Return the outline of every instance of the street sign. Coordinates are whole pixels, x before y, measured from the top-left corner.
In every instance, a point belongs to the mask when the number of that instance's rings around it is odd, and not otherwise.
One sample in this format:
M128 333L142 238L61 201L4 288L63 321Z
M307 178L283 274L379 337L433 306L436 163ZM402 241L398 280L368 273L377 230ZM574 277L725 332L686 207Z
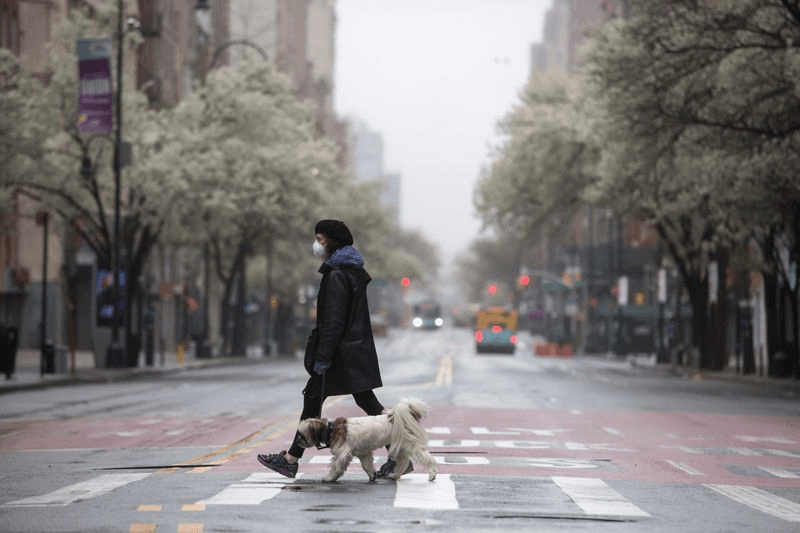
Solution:
M85 132L111 132L113 128L113 92L111 78L111 59L112 47L110 37L99 39L78 39L77 48L79 83L78 92L79 96L78 109L78 130Z

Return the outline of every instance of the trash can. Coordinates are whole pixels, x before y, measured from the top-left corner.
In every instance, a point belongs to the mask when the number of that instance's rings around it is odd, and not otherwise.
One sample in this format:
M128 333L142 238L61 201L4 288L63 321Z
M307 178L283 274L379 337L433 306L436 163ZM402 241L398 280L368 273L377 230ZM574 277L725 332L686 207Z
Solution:
M7 380L11 379L11 375L15 373L15 366L18 343L18 328L10 327L0 326L0 369L5 372Z
M54 373L59 374L66 374L69 372L68 363L68 347L64 345L59 345L55 347Z
M41 373L55 373L55 346L53 341L48 339L44 343L42 350L41 365Z

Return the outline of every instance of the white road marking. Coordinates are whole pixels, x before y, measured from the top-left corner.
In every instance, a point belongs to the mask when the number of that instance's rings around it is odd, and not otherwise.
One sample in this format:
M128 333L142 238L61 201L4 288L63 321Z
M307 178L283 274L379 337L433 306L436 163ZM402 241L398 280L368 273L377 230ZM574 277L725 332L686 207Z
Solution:
M621 435L621 433L620 431L613 428L607 427L602 428L608 433L612 435L617 436Z
M276 473L253 473L241 482L230 485L217 494L210 498L198 501L197 505L258 505L267 500L271 499L280 494L285 486L292 483L303 475L298 473L298 478L288 478Z
M706 474L690 466L683 463L671 460L666 460L666 462L675 468L680 470L690 475L697 476L701 476Z
M434 458L438 464L457 465L486 465L490 464L489 458L484 457L466 456L434 456Z
M754 487L731 485L710 485L705 486L727 497L754 509L787 521L794 522L800 522L800 504L785 499L760 489Z
M547 436L554 437L557 433L564 432L568 432L573 430L565 429L538 429L516 428L508 428L511 430L518 431L522 433L531 433L538 436Z
M451 432L450 428L446 427L435 427L426 429L427 433L438 434L450 434Z
M449 474L439 474L434 482L429 482L427 474L408 474L403 476L397 481L394 507L427 509L454 510L459 508L454 484L451 480Z
M103 495L115 489L125 485L148 477L152 473L134 473L124 474L105 474L86 481L64 487L48 494L26 498L6 503L3 507L65 506L69 504Z
M754 450L746 448L728 448L732 451L741 455L750 456L761 456L762 454L756 450Z
M684 446L661 445L662 448L676 449L688 454L703 454L702 449L692 447Z
M780 478L795 479L800 478L800 476L788 470L783 468L773 467L759 467L760 469L765 471L770 474Z
M588 450L589 448L586 444L582 443L574 442L564 442L566 449L571 450Z
M593 469L599 466L590 460L578 459L556 458L524 458L524 460L528 461L528 465L533 467L546 468L577 469Z
M517 431L491 431L485 427L470 427L472 434L487 435L518 435L521 434Z
M756 436L738 435L733 438L741 440L745 442L768 442L786 444L793 444L796 442L789 439L783 437L773 436L768 436L764 437Z
M517 449L547 449L553 446L552 443L541 441L493 441L496 448Z
M480 447L480 440L447 440L449 441L441 440L430 440L428 444L428 448L445 447L449 448L454 447Z
M765 450L771 454L779 456L788 457L796 457L794 458L800 457L798 454L787 450L771 449Z
M434 456L434 458L438 464L457 465L483 465L490 464L489 459L485 457L465 456L456 456L448 455L446 456ZM309 460L309 464L330 464L332 457L331 455L318 455L313 457ZM375 459L376 464L382 462L383 457L376 456ZM350 464L360 464L360 462L357 458L353 458Z
M650 515L623 497L600 479L564 477L554 477L550 478L587 514L609 516L650 516Z

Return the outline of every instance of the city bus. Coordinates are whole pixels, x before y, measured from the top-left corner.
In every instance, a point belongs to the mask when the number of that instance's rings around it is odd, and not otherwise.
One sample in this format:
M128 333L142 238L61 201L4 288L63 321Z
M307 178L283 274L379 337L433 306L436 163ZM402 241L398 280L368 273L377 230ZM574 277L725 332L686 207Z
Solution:
M475 333L476 351L480 353L491 352L514 353L517 341L518 316L517 312L509 310L504 307L488 307L478 312L476 320Z
M441 313L440 305L434 301L425 301L417 303L413 307L413 315L412 324L415 329L436 329L442 327L444 323Z

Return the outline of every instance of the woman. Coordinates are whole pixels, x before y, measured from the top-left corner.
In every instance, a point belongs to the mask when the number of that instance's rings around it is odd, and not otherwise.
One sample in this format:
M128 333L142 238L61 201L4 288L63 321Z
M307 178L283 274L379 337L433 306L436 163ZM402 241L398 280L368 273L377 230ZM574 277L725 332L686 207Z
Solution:
M339 395L352 394L356 404L370 416L380 414L385 410L372 390L382 386L379 365L371 328L366 290L371 278L363 267L365 261L353 246L353 237L346 225L340 220L322 220L315 225L315 240L312 248L314 256L325 261L318 270L322 275L317 302L317 319L306 349L305 365L310 377L303 392L304 398L301 420L321 416L322 403L326 397ZM298 443L298 433L289 449L276 454L257 455L261 464L287 477L295 477L304 450ZM377 474L381 479L393 471L395 464L390 457Z

